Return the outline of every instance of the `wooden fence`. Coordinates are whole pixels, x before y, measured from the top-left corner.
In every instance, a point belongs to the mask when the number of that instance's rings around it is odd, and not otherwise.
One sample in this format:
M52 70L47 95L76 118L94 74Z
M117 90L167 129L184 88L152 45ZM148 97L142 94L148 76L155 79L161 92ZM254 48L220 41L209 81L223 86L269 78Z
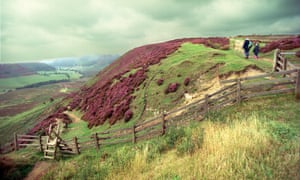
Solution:
M46 148L47 141L46 143L47 136L22 135L18 134L17 134L15 132L13 142L8 143L1 146L0 147L0 154L3 154L8 153L13 151L17 151L22 148L27 147L35 147L41 152L43 152ZM78 141L77 137L72 138L74 139L68 140L64 140L59 137L59 144L58 148L59 148L61 153L64 154L80 154L79 144Z
M226 106L231 105L256 97L274 94L287 93L295 93L295 97L298 101L300 98L300 69L294 69L292 64L280 57L280 53L276 50L275 55L276 59L274 72L255 76L226 80L220 82L225 85L223 88L211 94L207 94L202 98L190 104L163 114L135 124L131 127L118 129L113 129L96 133L89 137L74 138L69 140L60 139L60 149L62 153L78 154L82 151L87 149L94 148L99 149L104 146L125 143L134 143L155 137L164 135L169 128L173 126L182 126L187 124L193 120L202 120L209 111L218 110ZM30 145L23 142L32 141L24 138L28 138L23 135L17 135L15 138L15 142L7 145L7 149L18 150L19 146L25 146ZM40 143L33 143L33 146L43 147L41 137L27 137ZM290 66L291 70L282 70L285 69ZM18 141L22 141L21 145Z
M96 133L92 136L90 141L81 143L82 145L87 144L91 147L98 149L104 146L130 142L135 143L144 140L163 135L169 127L187 124L190 120L202 120L207 112L221 109L225 106L230 105L244 101L254 97L284 93L296 93L296 99L300 99L300 69L294 69L292 70L275 72L254 76L242 78L220 81L224 84L229 84L220 90L211 94L205 95L205 97L193 103L145 121L136 124L131 127L111 130Z
M42 153L43 150L43 146L44 148L46 136L40 136L26 135L22 135L14 133L14 141L1 146L0 149L0 153L2 154L11 152L16 150L16 151L20 149L21 148L27 147L29 146L38 148Z
M288 61L288 59L284 56L289 55L296 55L296 52L291 52L281 51L280 49L276 49L274 53L273 71L274 72L278 72L282 71L295 69L300 68Z

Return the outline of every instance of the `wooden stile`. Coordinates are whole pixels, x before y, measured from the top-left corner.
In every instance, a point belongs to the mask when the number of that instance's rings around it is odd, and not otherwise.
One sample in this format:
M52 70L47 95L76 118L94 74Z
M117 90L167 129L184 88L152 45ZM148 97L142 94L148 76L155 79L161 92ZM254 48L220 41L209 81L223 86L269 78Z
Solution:
M42 141L42 137L43 136L39 135L39 143L40 151L43 152L43 146Z
M279 49L276 49L274 53L273 66L273 72L276 72L277 62L278 59L278 55L280 51Z

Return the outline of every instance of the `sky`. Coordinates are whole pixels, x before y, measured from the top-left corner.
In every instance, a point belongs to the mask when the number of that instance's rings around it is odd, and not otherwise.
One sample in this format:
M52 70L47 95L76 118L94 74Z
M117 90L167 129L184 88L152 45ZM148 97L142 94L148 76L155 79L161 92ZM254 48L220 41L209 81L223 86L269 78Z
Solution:
M256 34L300 34L300 0L1 0L1 33L0 37L1 53L0 62L40 60L62 57L75 57L94 54L117 54L121 55L131 49L142 45L181 38L192 37L230 36Z

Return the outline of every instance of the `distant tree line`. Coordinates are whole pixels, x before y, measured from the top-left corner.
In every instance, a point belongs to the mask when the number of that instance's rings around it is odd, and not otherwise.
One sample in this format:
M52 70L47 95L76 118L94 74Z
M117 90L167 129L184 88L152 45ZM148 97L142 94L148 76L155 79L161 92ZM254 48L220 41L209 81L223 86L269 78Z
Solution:
M18 91L18 89L33 88L39 87L45 85L57 83L64 82L70 82L70 80L65 79L63 80L53 80L42 82L32 84L21 87L16 88Z

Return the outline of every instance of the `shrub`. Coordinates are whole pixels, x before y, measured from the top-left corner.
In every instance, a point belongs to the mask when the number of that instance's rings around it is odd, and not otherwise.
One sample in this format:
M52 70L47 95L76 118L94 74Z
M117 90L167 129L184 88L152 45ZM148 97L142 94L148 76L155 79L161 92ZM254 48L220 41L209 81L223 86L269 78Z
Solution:
M159 85L159 86L163 84L164 80L162 79L158 79L157 81L157 85Z
M171 148L175 147L176 143L182 138L185 136L185 132L183 127L177 128L179 127L175 128L177 127L171 127L171 128L167 130L166 136L165 138L167 147L170 148Z
M268 128L268 132L273 138L282 143L287 142L296 137L297 134L295 130L288 125L283 123L277 122L270 122Z
M190 82L190 78L186 78L184 81L184 85L187 86L188 86Z
M133 113L130 109L126 111L124 117L124 121L127 122L132 118L133 114Z
M177 83L170 83L165 91L166 94L174 92L176 92L179 86L179 84Z
M183 137L178 145L176 146L176 150L178 154L191 154L195 152L195 150L201 147L203 142L204 135L204 131L202 128L199 130L194 131L190 128L188 128L185 132L185 137Z

